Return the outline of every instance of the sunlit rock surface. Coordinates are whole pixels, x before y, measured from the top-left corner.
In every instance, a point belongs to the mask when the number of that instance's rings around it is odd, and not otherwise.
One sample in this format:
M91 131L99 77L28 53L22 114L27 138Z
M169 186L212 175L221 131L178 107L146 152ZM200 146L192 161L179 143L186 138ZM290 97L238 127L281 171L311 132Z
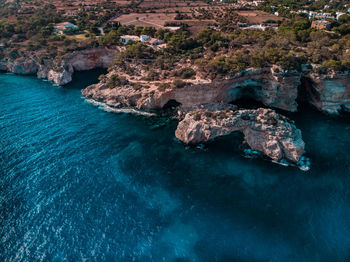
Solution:
M305 145L301 135L301 131L288 119L278 114L274 110L260 108L256 110L217 111L199 110L188 113L185 117L179 124L176 130L175 134L178 139L187 144L200 143L206 142L220 136L227 135L235 131L243 132L245 141L252 149L263 153L272 159L277 161L285 158L295 163L298 162L304 151Z

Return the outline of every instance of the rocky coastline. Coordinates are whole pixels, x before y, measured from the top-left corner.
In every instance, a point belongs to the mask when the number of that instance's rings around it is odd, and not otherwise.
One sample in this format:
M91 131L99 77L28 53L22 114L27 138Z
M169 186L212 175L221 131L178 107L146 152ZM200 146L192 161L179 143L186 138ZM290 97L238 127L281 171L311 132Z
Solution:
M107 68L113 65L115 56L119 53L119 49L99 48L91 48L89 49L74 51L58 59L41 59L36 52L28 52L25 56L17 57L6 56L0 60L0 70L21 75L35 75L39 78L46 79L53 82L57 85L62 86L71 82L74 71L84 71L96 68Z
M272 108L293 112L297 112L300 92L306 94L307 101L321 111L330 114L338 114L342 111L350 112L350 78L349 74L319 75L312 71L296 72L284 72L275 66L270 68L254 69L245 70L228 79L209 81L196 79L189 84L181 88L175 88L167 81L160 89L158 84L150 85L146 88L134 88L132 81L126 84L111 89L105 80L82 90L82 95L87 99L99 102L116 109L131 108L144 112L157 112L172 109L173 116L180 120L175 134L178 139L186 144L192 144L205 143L219 136L223 136L235 131L241 131L245 136L245 143L251 150L259 152L273 161L281 163L289 163L297 165L303 170L308 170L310 162L303 157L305 146L301 133L289 119L275 112ZM254 110L237 110L227 109L239 98L250 98L263 104L267 108L261 108ZM242 120L242 116L247 118L250 120ZM107 78L116 71L109 73Z
M182 88L174 88L170 82L163 81L162 85L152 81L144 88L136 88L131 79L127 79L126 83L114 88L108 87L108 79L117 72L115 68L109 73L99 83L89 86L82 90L82 96L89 101L105 105L113 111L133 110L133 112L142 112L153 114L171 110L171 115L179 120L179 124L175 133L176 137L186 144L205 143L219 136L223 136L235 131L243 132L244 136L244 142L251 150L259 152L274 161L281 162L286 161L298 165L303 169L308 169L301 162L305 147L300 131L291 120L275 112L272 108L293 112L298 110L298 101L300 93L304 94L306 100L320 111L331 114L338 114L342 111L350 112L350 75L346 73L321 75L310 70L302 72L293 71L289 72L282 71L276 66L267 68L255 69L251 68L243 71L230 78L218 80L195 79ZM92 48L79 51L75 51L61 59L40 61L35 55L15 59L3 58L0 62L0 70L25 75L32 75L52 81L57 85L64 85L72 81L73 71L82 71L97 68L107 68L113 66L114 59L121 50L102 48ZM241 98L249 98L259 102L268 108L248 109L238 109L230 104Z
M271 68L253 69L253 68L245 70L228 79L210 81L205 79L198 79L187 82L190 84L180 88L172 88L171 82L163 81L161 89L158 82L147 82L147 88L134 88L132 80L127 84L112 89L108 87L108 83L104 80L100 81L99 83L88 87L82 91L83 96L106 104L112 107L130 107L145 111L149 111L161 109L170 101L176 101L180 106L183 111L188 111L201 105L213 103L221 103L228 104L242 98L249 98L261 103L265 106L295 113L298 109L298 99L301 93L306 93L306 102L311 104L324 113L335 114L339 114L341 111L350 112L350 75L345 73L343 74L333 74L321 75L310 71L302 73L294 71L290 72L281 72L276 66ZM110 72L106 78L107 79L115 72Z

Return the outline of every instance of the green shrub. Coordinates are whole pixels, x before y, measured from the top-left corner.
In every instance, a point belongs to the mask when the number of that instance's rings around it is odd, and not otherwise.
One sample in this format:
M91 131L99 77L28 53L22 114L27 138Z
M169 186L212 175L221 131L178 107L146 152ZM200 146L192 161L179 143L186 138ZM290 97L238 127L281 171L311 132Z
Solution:
M192 68L186 67L188 68L184 68L180 70L179 75L180 77L184 79L188 79L196 75L196 73Z
M175 79L172 84L173 87L176 88L184 88L187 84L187 83L179 79Z
M128 82L126 78L122 76L118 76L114 74L112 74L109 78L108 83L108 87L112 89L118 86L120 86L128 84Z

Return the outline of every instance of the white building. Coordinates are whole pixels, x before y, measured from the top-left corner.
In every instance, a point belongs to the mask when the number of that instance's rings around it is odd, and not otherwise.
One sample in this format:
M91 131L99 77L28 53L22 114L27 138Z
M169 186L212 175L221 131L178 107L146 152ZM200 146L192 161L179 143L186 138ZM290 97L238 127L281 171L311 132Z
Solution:
M141 35L140 37L140 41L143 42L149 41L151 39L150 36L146 35Z
M157 46L164 44L164 42L165 41L154 38L150 38L152 37L146 35L142 35L139 37L135 35L123 35L122 37L121 35L121 40L124 45L128 43L130 41L137 42L141 42L147 44L148 44L154 47Z
M309 13L309 18L312 19L314 18L320 20L331 19L335 19L335 17L330 13L319 13L311 11Z
M346 14L347 13L340 12L336 12L336 19L338 20L341 16Z

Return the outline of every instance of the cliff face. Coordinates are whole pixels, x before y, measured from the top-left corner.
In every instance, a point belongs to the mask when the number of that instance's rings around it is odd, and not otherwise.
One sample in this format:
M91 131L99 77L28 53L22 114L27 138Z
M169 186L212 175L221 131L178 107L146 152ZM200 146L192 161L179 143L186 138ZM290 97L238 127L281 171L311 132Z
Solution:
M350 112L350 74L338 74L324 75L310 74L309 76L311 83L307 88L308 101L318 109L325 112L332 114L338 114L342 110Z
M302 83L301 79L305 78L309 79L310 84L306 86L300 86L307 92L307 101L321 111L333 114L338 114L341 109L350 112L350 74L343 74L321 75L316 73L280 72L274 67L271 68L257 69L251 69L245 70L229 79L209 81L204 80L200 81L190 81L190 84L182 88L171 88L171 82L163 82L163 88L159 88L152 86L152 82L146 84L150 84L150 88L139 89L135 90L129 86L123 86L112 89L107 88L105 83L101 83L88 87L83 91L83 95L88 98L103 102L111 106L120 107L131 107L146 111L160 109L170 101L174 100L182 105L180 106L185 109L190 109L199 105L211 103L234 103L237 99L244 98L250 98L260 102L266 106L293 112L297 111L298 88ZM112 73L118 75L118 72Z
M18 74L27 75L29 74L36 75L40 78L48 79L58 85L65 85L71 81L74 71L79 71L88 70L96 68L106 68L112 65L115 57L120 52L115 49L98 48L86 49L88 50L75 51L62 59L63 60L50 60L40 63L35 53L29 55L25 58L16 58L18 59L4 58L0 63L0 70L6 71Z
M300 130L296 128L294 124L289 120L270 109L260 108L256 110L217 111L209 111L205 109L197 110L186 114L185 118L179 123L175 134L178 139L187 144L194 143L202 143L214 139L215 137L227 135L235 131L243 132L245 141L253 150L259 151L274 160L278 161L284 158L292 162L297 163L303 154L305 145L302 139Z
M5 71L11 72L16 74L27 75L35 75L39 68L39 65L34 58L20 58L19 59L13 60L6 60L6 59L0 62L0 70Z
M110 89L106 80L82 90L82 95L86 98L101 102L115 108L133 108L146 111L150 111L178 105L177 116L181 120L175 134L178 139L188 144L203 143L220 136L226 135L237 130L244 134L246 143L254 150L262 153L275 161L286 159L296 164L303 154L305 145L301 137L301 133L290 120L280 115L276 114L274 110L261 108L257 110L235 110L228 103L245 96L259 100L267 105L281 108L291 111L295 111L297 107L296 101L299 75L282 75L275 74L271 71L252 71L236 75L233 79L195 84L181 88L159 88L155 86L140 88L133 88L131 83Z
M170 88L171 83L167 83L169 87L161 89L155 86L136 90L129 86L123 86L109 89L105 83L100 83L88 87L81 92L87 98L96 100L115 107L136 107L137 109L149 111L162 108L170 101L174 100L178 103L180 103L182 108L187 109L195 107L203 104L218 103L229 103L241 98L251 98L261 102L267 106L274 107L290 111L297 111L297 105L296 100L298 93L298 87L300 84L300 74L296 73L282 75L276 73L271 69L267 69L255 70L252 69L243 71L232 78L225 80L194 82L182 88Z
M75 71L81 71L90 70L96 68L107 68L113 65L114 60L119 51L115 49L94 48L92 49L84 50L80 51L76 51L71 54L65 59L65 63L71 65Z

